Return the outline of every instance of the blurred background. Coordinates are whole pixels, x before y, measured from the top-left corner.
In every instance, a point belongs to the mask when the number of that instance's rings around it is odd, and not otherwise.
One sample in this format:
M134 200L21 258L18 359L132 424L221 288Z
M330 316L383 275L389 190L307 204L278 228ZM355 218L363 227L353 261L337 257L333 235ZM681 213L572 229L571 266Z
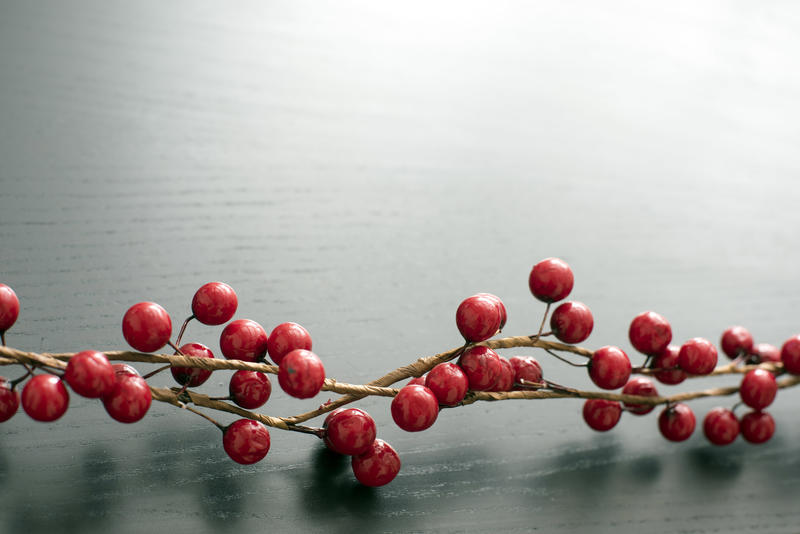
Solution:
M506 2L157 2L0 2L0 281L14 287L23 306L17 324L6 336L10 346L35 351L122 350L121 317L132 303L154 299L171 313L176 330L199 286L214 279L227 282L239 292L238 318L253 318L269 329L290 320L307 326L329 377L361 384L415 359L460 345L453 314L461 299L484 290L501 296L509 311L507 335L534 334L544 309L526 287L531 265L556 255L571 264L577 280L571 297L592 308L596 329L583 346L619 345L641 364L626 338L629 321L650 308L671 320L675 343L700 335L717 343L724 328L743 323L759 342L777 344L800 331L799 177L800 7L788 3L674 2L656 5L630 1ZM374 490L357 486L347 461L330 457L315 438L273 430L271 452L259 465L239 466L225 457L218 430L192 414L154 403L146 419L130 427L110 420L100 404L72 395L69 412L54 424L35 423L22 413L0 427L0 532L192 531L415 532L708 532L797 532L798 392L785 390L770 409L779 427L772 441L758 448L740 440L725 448L710 447L699 428L685 444L667 443L657 431L656 415L624 418L609 434L595 433L582 422L580 400L482 403L443 412L431 430L411 435L393 425L386 398L360 401L404 461L393 484ZM504 353L536 355L549 379L582 388L592 387L585 373L528 349ZM273 383L273 397L262 411L271 415L291 415L313 409L328 398L290 399ZM193 323L184 340L206 343L217 353L220 328ZM736 383L721 376L659 389L667 393ZM710 407L735 403L728 398L692 402L699 424ZM203 391L224 394L229 373L218 372Z

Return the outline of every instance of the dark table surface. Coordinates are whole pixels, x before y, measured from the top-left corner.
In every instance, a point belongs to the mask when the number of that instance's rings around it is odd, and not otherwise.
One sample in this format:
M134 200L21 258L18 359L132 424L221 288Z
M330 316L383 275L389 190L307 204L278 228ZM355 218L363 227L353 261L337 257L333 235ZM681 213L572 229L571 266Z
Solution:
M501 295L509 309L508 335L534 333L543 310L525 285L532 263L550 255L565 258L577 274L573 297L591 306L596 328L584 346L628 345L627 324L641 310L653 309L670 319L677 342L700 335L716 342L725 327L744 323L760 341L778 344L800 330L799 173L800 8L792 4L590 2L405 2L27 2L0 1L0 281L15 287L23 306L18 323L7 335L10 346L36 351L126 348L118 325L132 303L154 299L182 320L197 286L222 279L239 291L239 317L255 318L269 329L286 320L307 326L330 377L362 384L397 366L460 344L453 313L462 298L482 290ZM360 401L402 457L403 469L393 484L374 490L356 485L347 462L330 457L313 437L273 430L271 452L259 465L239 466L224 456L218 430L194 415L155 402L145 420L130 426L110 421L99 403L73 395L68 413L54 424L36 423L21 413L0 428L0 532L378 532L526 532L799 532L798 392L784 389L771 409L779 428L769 444L712 448L698 431L684 444L667 443L657 432L656 416L630 417L608 434L593 433L581 420L579 400L483 403L444 412L429 431L409 435L393 425L387 398ZM504 353L536 355L553 381L592 388L583 370L569 368L544 354L527 349ZM276 386L265 413L289 416L318 406L328 395L304 401L289 398ZM221 328L191 325L186 339L216 347ZM720 376L660 389L665 394L736 382ZM736 402L728 397L691 402L699 420L711 406ZM224 393L229 372L218 372L204 391Z

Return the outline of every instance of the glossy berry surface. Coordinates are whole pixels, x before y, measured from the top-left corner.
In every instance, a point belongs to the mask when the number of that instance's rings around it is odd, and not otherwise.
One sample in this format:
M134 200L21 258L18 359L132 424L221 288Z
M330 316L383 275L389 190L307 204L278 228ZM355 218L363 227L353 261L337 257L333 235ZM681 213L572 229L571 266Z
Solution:
M98 398L110 391L116 380L114 368L105 355L96 351L82 351L71 357L67 365L64 375L64 379L74 392L82 396L90 398Z
M514 384L514 377L515 375L514 370L509 361L505 357L500 357L501 371L497 380L489 391L502 392L510 391Z
M734 326L725 330L722 336L720 345L724 353L731 359L733 359L741 355L745 355L750 353L754 344L752 335L747 329L741 326Z
M263 459L269 451L271 442L269 433L266 427L260 423L249 419L239 419L225 429L223 437L223 447L228 456L237 463L247 465L255 463Z
M192 312L196 319L202 323L208 325L220 325L225 323L233 317L238 307L238 300L235 291L227 284L220 282L210 282L200 287L196 292L193 298L191 306Z
M662 352L669 344L672 339L672 333L670 324L664 317L652 311L647 311L638 315L633 319L629 328L629 338L632 345L638 352L648 355L654 355Z
M655 378L662 383L669 385L675 385L684 381L687 376L685 372L678 367L679 347L672 345L668 345L663 351L656 355L651 362L650 368L663 370L654 373Z
M432 426L438 417L439 407L437 398L428 387L416 385L407 385L401 389L391 402L391 412L393 420L402 429L409 432L415 432L424 430Z
M775 429L775 424L774 420L770 414L766 412L757 411L753 411L744 415L740 422L740 429L743 438L749 442L754 444L758 444L766 442L774 435Z
M4 377L0 377L0 422L5 422L15 415L18 410L20 403L20 396L17 390L12 390L10 382Z
M153 352L159 350L167 344L171 335L172 327L170 316L160 305L152 302L140 302L130 307L124 315L122 323L123 336L130 346L141 352Z
M501 299L497 296L493 294L489 293L480 293L475 296L487 297L494 300L498 308L500 315L500 322L499 329L502 330L507 322L507 310L504 304Z
M714 369L717 363L717 348L707 340L703 338L693 338L683 344L680 349L678 357L678 366L689 374L704 375L711 373Z
M228 324L223 330L220 337L220 346L223 356L227 359L233 359L251 362L258 362L266 356L268 337L263 327L255 321L247 319L239 319Z
M756 410L760 410L770 405L774 400L777 393L778 387L777 383L773 374L763 369L754 369L746 373L742 380L739 393L742 400L746 405Z
M279 325L274 328L270 334L267 341L267 349L270 357L275 364L279 365L284 356L290 352L297 349L312 350L312 344L311 336L306 329L297 323L287 322Z
M694 414L690 408L685 404L679 403L666 408L661 413L658 421L660 433L668 440L678 442L683 441L689 438L695 429L696 422Z
M556 258L548 258L539 262L533 267L529 276L529 287L534 297L546 303L552 303L565 299L570 293L574 284L574 277L571 269L567 263L560 259Z
M621 392L627 395L654 397L658 397L658 392L654 384L650 379L643 377L635 377L630 379ZM641 404L633 404L625 403L624 406L629 412L635 415L644 415L650 413L655 407L655 405Z
M229 393L234 403L243 408L248 409L255 409L260 407L267 402L271 394L271 383L269 377L264 373L254 371L242 370L238 370L232 376L229 385Z
M409 381L407 385L411 385L416 384L425 386L426 385L427 375L424 375L420 377L415 377L410 380Z
M740 424L734 413L730 410L722 407L717 407L708 412L704 419L703 426L703 430L706 437L711 443L720 446L729 444L733 442L739 434Z
M776 346L766 343L754 344L751 354L755 363L773 362L774 363L781 362L781 351Z
M120 375L141 376L139 372L135 368L128 364L124 363L116 363L112 364L112 368L115 374L115 380L118 380Z
M458 364L467 376L469 384L469 389L477 391L486 391L491 389L499 378L500 374L502 370L499 356L493 350L483 346L475 346L468 349L463 353L459 359Z
M785 371L792 374L800 375L800 335L797 335L784 342L781 349L781 361L783 362Z
M180 385L190 387L196 387L201 385L207 381L211 375L212 371L199 368L183 367L172 367L170 370L173 377ZM198 343L188 343L180 346L180 352L184 355L190 357L214 359L213 352L205 345Z
M515 384L521 384L523 380L526 382L541 382L543 377L543 372L540 364L535 358L526 356L513 356L509 361L514 371L514 380ZM518 385L513 389L522 389Z
M21 402L24 410L32 419L43 422L50 422L58 419L67 411L69 400L69 395L63 381L54 375L42 374L34 376L26 382L21 395Z
M631 373L632 367L629 358L620 348L612 346L605 346L595 351L590 359L588 369L591 380L599 387L605 389L616 389L622 387L627 383Z
M20 307L18 298L13 289L5 284L0 283L0 333L4 332L11 328L18 318Z
M382 486L389 483L396 477L400 470L401 466L401 462L398 454L389 444L377 438L372 444L367 452L357 456L353 456L351 461L352 469L357 480L362 484L366 486L375 487Z
M142 419L148 411L152 401L151 392L145 380L138 376L118 374L116 381L110 392L105 395L102 400L107 413L114 419L123 423L133 423Z
M488 339L495 335L500 328L501 318L501 312L496 300L488 296L474 295L461 302L456 311L456 324L459 331L467 342L480 342Z
M284 356L279 367L278 380L282 389L291 396L298 398L309 398L315 396L321 389L325 379L325 371L322 363L318 356L309 350L297 349Z
M372 417L364 411L357 408L350 408L339 411L325 420L326 433L325 444L334 451L346 455L356 455L365 453L370 449L376 437L376 426Z
M590 428L600 432L607 431L614 427L620 419L622 411L619 402L602 399L589 399L585 401L583 408L583 416L584 420Z
M557 338L563 342L572 344L579 343L587 339L591 333L593 328L593 317L591 311L585 304L578 302L565 302L558 306L551 315L550 325L553 333Z
M454 406L462 401L469 387L469 382L467 376L459 366L450 362L445 362L437 365L427 374L423 385L432 391L440 405L450 406Z

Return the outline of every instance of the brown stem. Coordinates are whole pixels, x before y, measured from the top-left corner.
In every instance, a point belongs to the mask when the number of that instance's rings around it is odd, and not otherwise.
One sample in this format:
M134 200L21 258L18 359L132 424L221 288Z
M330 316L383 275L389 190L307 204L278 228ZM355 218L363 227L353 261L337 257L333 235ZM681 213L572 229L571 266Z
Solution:
M185 332L187 326L190 321L195 318L195 314L191 314L183 323L175 342L176 345L180 345L181 340Z

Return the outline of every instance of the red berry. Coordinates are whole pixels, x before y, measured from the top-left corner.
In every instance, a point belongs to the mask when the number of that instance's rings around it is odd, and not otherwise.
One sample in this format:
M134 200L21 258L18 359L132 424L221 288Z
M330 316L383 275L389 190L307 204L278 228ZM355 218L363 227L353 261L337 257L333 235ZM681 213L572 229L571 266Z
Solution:
M135 368L128 364L124 363L116 363L112 364L112 368L115 374L115 380L119 379L120 375L141 376L139 372Z
M630 379L621 392L626 395L646 396L651 397L657 397L658 393L656 387L650 379L643 377L635 377ZM635 415L644 415L653 411L656 405L640 404L633 404L625 403L624 405L629 412Z
M781 362L781 351L773 345L765 343L754 344L751 354L756 357L755 360L756 363L772 362L774 363Z
M225 429L223 437L223 448L230 458L238 463L247 465L255 463L263 459L267 454L270 448L270 435L266 427L259 422L248 419L239 419Z
M722 446L732 443L739 434L740 425L734 413L730 410L720 407L711 410L704 419L703 427L704 433L708 440L713 444Z
M172 330L172 324L169 314L159 305L152 302L140 302L130 307L124 315L122 323L123 336L130 346L141 352L153 352L159 350L168 343Z
M184 367L173 367L170 369L174 379L180 384L190 387L196 387L201 385L206 382L211 375L213 371L198 368ZM198 343L187 343L180 347L180 352L185 356L201 358L214 358L212 351L205 345Z
M65 371L64 379L75 392L82 396L90 398L100 398L112 388L115 382L115 371L105 355L96 351L82 351L70 358Z
M617 347L611 346L605 346L595 351L590 359L588 367L590 378L598 387L605 389L616 389L625 385L629 379L632 369L630 361L627 355L622 350Z
M396 451L387 443L377 438L372 444L367 452L353 457L351 463L354 474L357 480L362 484L366 486L376 487L385 485L392 481L399 472L401 465L400 459Z
M658 423L660 431L665 438L671 441L679 442L688 439L694 430L696 422L695 417L691 409L685 404L679 403L665 408L660 414Z
M757 411L753 411L744 415L740 422L740 427L743 438L751 443L758 444L768 441L773 435L775 431L775 424L774 420L770 414L766 412Z
M223 330L220 337L221 352L226 359L233 359L251 362L261 361L266 356L268 337L263 327L255 321L247 319L239 319L228 324Z
M19 301L13 289L4 284L0 283L0 333L3 333L9 329L16 321L18 317L20 308Z
M796 335L785 342L781 349L781 359L784 365L784 369L788 372L796 375L800 374L800 335Z
M559 301L567 297L573 288L574 280L572 271L568 264L562 260L557 258L547 258L534 265L529 276L529 287L534 297L543 302L550 303Z
M265 404L271 395L271 383L267 375L261 372L242 370L238 370L232 376L229 385L229 393L234 403L243 408L248 409L255 409Z
M523 380L527 382L541 382L543 377L543 372L541 367L536 358L524 356L511 357L509 361L514 371L514 380L515 384L522 384ZM518 386L515 386L514 389L523 389Z
M356 408L349 408L337 412L326 419L324 426L326 430L325 444L335 452L345 455L356 455L365 453L369 450L376 437L376 426L371 416L364 411Z
M590 310L585 304L578 302L565 302L558 306L553 313L550 321L551 329L556 337L563 342L572 344L579 343L587 339L591 333L593 328L593 318Z
M430 389L436 397L439 404L447 406L454 406L462 401L469 387L469 380L463 370L458 365L448 362L438 364L427 374L423 385Z
M279 367L278 380L282 389L291 396L298 398L307 398L314 397L322 388L325 378L325 371L322 363L318 356L309 350L297 349L285 355Z
M391 404L391 412L393 420L402 429L409 432L415 432L424 430L432 426L438 417L439 407L437 399L433 392L425 386L413 385L408 385L400 389Z
M586 423L593 429L597 431L607 431L614 427L620 419L621 415L621 407L619 402L602 399L589 399L584 403L583 410L583 417Z
M426 384L427 375L424 375L420 377L415 377L410 380L407 385L412 385L414 384L421 385L425 386Z
M741 383L740 390L740 395L743 402L747 405L755 410L760 410L770 405L773 401L777 393L778 387L776 380L772 373L762 369L753 369L746 374Z
M4 377L0 377L0 422L5 422L15 415L18 410L20 402L20 395L16 390L12 390L10 382Z
M461 302L456 313L456 325L467 342L480 342L488 339L495 335L499 329L501 321L501 312L496 300L488 296L474 295Z
M509 361L503 357L499 357L501 365L501 372L497 380L489 391L502 392L510 391L514 384L514 377L515 375L514 370Z
M238 301L235 291L228 285L221 282L211 282L205 284L198 289L193 298L191 306L193 315L202 323L208 325L218 325L223 324L231 319L235 313L238 306Z
M721 340L721 346L724 353L732 360L742 354L749 354L753 347L753 338L748 330L741 326L733 326L724 331Z
M505 306L500 298L495 295L488 293L480 293L475 296L480 296L489 298L495 301L496 304L500 313L500 321L499 330L502 330L505 325L507 321L507 311Z
M483 346L474 346L466 350L459 359L458 364L467 376L469 383L469 389L479 391L486 391L491 389L499 378L500 374L502 370L499 356L493 350Z
M678 357L678 366L689 374L704 375L711 373L714 369L717 363L717 348L707 340L703 338L693 338L683 344L680 349Z
M272 331L267 341L267 349L270 357L275 364L279 365L283 357L290 352L297 349L312 350L312 344L311 336L306 329L297 323L287 322L276 326Z
M631 323L629 330L629 338L634 348L641 353L648 355L653 355L661 353L668 345L672 338L672 333L670 324L663 316L651 311L647 311L636 316Z
M678 367L679 347L670 345L661 352L655 356L650 365L652 369L666 369L655 373L654 375L657 380L665 384L674 385L681 383L686 379L686 373Z
M41 374L33 377L26 383L21 396L22 406L26 413L34 420L45 422L50 422L58 419L68 410L69 396L62 380L54 375L46 374Z
M123 423L133 423L142 419L149 409L152 399L151 392L146 382L142 377L122 374L118 374L116 382L110 391L103 398L103 403L106 410L113 419Z

